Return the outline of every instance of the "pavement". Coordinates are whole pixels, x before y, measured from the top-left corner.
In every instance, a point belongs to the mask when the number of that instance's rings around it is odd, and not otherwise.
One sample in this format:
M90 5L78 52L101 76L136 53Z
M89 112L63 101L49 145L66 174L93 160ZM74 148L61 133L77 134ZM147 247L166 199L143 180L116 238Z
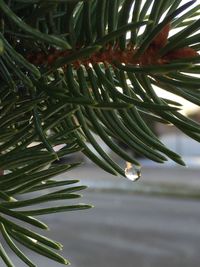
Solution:
M200 235L200 206L198 200L190 199L183 199L145 195L128 194L124 191L119 192L91 191L85 190L81 202L94 204L95 208L88 210L41 216L38 218L49 225L51 231L44 233L49 237L64 244L64 250L60 253L70 261L72 267L180 267L199 267ZM24 253L37 264L37 267L56 267L63 266L22 247ZM6 250L14 263L16 267L26 267L7 247ZM4 263L0 260L0 266L5 267Z

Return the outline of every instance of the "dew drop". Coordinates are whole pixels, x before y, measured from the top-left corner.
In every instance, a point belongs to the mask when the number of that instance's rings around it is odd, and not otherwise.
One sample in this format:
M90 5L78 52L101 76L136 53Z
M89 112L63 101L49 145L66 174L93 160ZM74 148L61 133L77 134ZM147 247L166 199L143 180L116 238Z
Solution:
M141 176L141 167L139 166L133 166L130 162L126 162L125 174L126 178L127 178L132 181L137 181Z

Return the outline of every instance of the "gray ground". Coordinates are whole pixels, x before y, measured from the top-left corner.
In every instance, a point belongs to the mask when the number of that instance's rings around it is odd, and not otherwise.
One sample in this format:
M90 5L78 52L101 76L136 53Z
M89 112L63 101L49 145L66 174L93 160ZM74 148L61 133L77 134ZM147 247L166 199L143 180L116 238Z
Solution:
M198 267L200 256L200 204L198 200L193 199L174 198L170 197L146 195L137 195L130 190L120 190L119 185L116 190L111 191L111 185L115 181L110 177L95 168L92 167L73 171L67 176L75 178L80 178L81 173L84 182L90 181L86 179L87 173L90 177L91 183L93 189L83 192L84 197L81 202L94 204L96 208L86 211L82 211L49 216L45 221L49 224L52 231L49 232L49 236L63 243L65 248L63 253L71 262L73 267ZM184 172L180 169L168 169L164 170L158 169L149 169L144 172L143 180L139 183L145 183L146 179L153 185L158 185L158 183L168 184L167 175L171 181L171 184L178 187L182 186L181 181L187 183L187 177L190 179L192 184L198 188L198 170L192 170ZM61 265L39 256L34 256L30 253L30 257L35 260L39 267L56 267ZM104 189L99 190L101 186L98 186L98 179L101 180L109 181L109 190ZM19 261L10 253L16 264L16 267L24 267L25 265ZM133 187L136 183L128 183L129 187ZM0 261L0 266L5 266ZM177 184L174 183L177 178ZM121 179L117 182L121 183Z

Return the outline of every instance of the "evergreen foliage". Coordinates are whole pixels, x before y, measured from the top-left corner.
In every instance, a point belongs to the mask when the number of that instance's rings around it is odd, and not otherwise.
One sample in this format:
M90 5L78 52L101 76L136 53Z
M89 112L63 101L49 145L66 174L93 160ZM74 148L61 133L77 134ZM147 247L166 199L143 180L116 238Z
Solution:
M0 176L0 230L5 240L12 250L29 266L37 266L26 257L18 246L18 243L60 263L68 264L67 260L54 251L62 248L61 244L35 232L29 225L45 230L49 227L35 217L39 215L90 208L90 205L82 204L55 206L49 207L49 201L75 199L80 197L77 191L84 189L84 186L73 185L77 180L56 181L52 177L75 167L80 163L57 165L51 163L66 155L80 151L104 170L114 175L124 175L124 171L102 148L96 139L96 135L120 157L138 167L141 165L118 145L118 140L134 151L161 164L169 158L179 164L185 165L181 157L161 143L144 120L144 115L153 120L174 125L184 133L199 142L200 138L200 125L180 113L181 105L173 100L168 100L157 95L154 85L200 106L200 77L194 76L200 72L199 40L200 16L200 5L191 0L185 4L180 0L62 0L0 0L0 132L0 168L4 174ZM0 255L7 266L14 266L1 244ZM56 153L54 146L64 144L63 148ZM48 203L48 207L37 207L41 203ZM34 197L31 193L37 191L40 196ZM64 189L58 190L58 186L64 186Z

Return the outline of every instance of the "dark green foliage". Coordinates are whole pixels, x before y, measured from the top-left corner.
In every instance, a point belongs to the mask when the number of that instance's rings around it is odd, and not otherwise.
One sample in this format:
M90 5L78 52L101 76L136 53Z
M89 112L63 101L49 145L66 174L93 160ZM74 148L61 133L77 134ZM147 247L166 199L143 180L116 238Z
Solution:
M198 123L182 115L179 111L181 107L179 103L161 98L156 94L155 85L200 106L200 78L191 76L200 72L198 50L200 50L199 36L200 20L200 6L191 1L185 4L178 0L147 0L143 2L139 0L28 0L18 0L6 1L0 0L0 144L0 170L5 172L0 177L0 230L5 240L12 250L29 266L35 266L18 247L17 242L59 263L68 264L66 260L53 250L61 250L61 244L38 234L26 226L21 226L22 222L43 229L48 229L45 224L33 216L59 212L87 209L89 205L76 203L72 205L63 204L59 206L37 207L41 203L50 203L57 200L67 201L81 197L76 192L86 188L82 186L70 186L78 180L52 180L53 176L63 173L78 165L78 163L58 165L51 164L56 160L66 155L80 151L108 173L124 175L124 171L102 148L96 139L96 135L118 155L125 160L137 166L141 165L118 145L118 140L136 152L161 164L169 158L184 166L181 157L163 145L145 122L143 115L148 114L150 119L174 125L190 137L200 142L200 128ZM169 24L172 30L178 30L167 40L158 40ZM14 266L1 245L0 254L6 266ZM55 152L55 145L66 145L59 151ZM39 196L33 197L32 192L38 192ZM149 55L153 50L155 59ZM159 47L154 40L163 44ZM59 186L65 186L60 190L55 189ZM90 150L89 142L94 149Z

